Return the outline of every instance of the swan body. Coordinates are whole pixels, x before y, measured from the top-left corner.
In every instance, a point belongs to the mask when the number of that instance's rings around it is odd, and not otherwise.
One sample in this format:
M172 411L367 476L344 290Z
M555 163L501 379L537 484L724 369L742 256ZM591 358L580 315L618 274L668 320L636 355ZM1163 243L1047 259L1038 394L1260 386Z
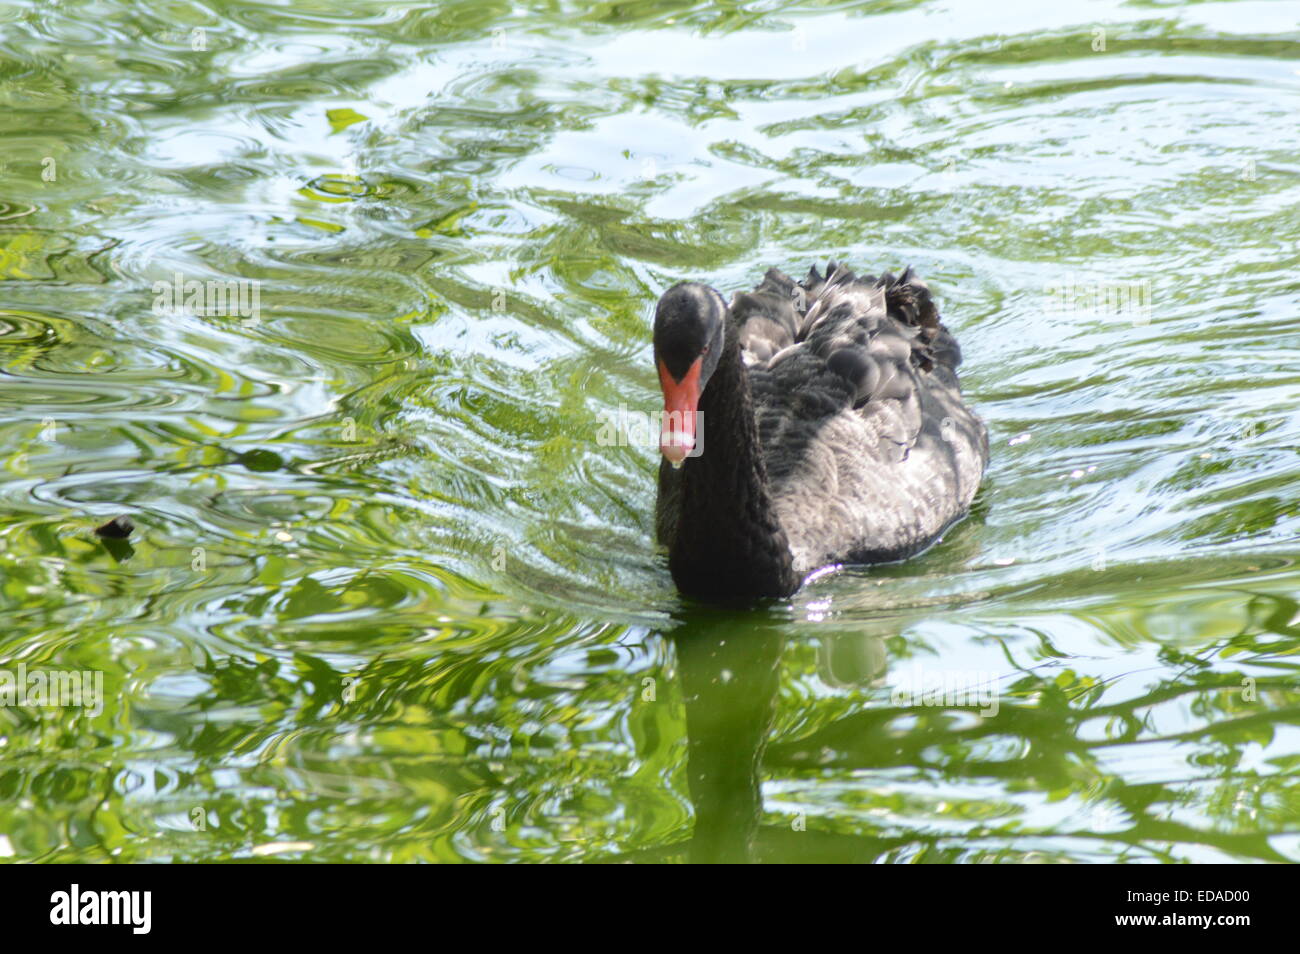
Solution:
M663 294L655 311L655 356L666 404L656 521L658 540L669 549L669 568L680 591L700 597L790 596L809 573L831 564L897 561L922 551L968 511L988 460L987 429L964 403L956 370L962 358L957 342L941 322L926 285L909 268L899 276L860 277L832 262L824 278L814 267L800 283L771 268L755 291L736 294L728 305L716 290L698 283L678 283Z

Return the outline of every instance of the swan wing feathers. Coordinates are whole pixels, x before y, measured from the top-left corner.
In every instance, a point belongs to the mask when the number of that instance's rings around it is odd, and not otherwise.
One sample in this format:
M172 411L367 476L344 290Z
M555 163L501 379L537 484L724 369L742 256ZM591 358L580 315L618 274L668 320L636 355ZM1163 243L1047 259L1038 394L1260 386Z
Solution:
M795 343L803 316L797 306L801 292L800 286L773 267L754 291L734 294L729 311L730 320L738 328L743 357L747 364L766 363L777 353Z
M815 267L798 283L773 268L754 292L735 295L730 320L737 322L747 364L768 474L775 492L775 502L801 570L813 568L837 555L870 562L905 557L927 545L968 508L988 458L985 425L962 403L956 370L962 360L959 345L941 322L928 288L909 267L901 275L859 276L832 261L824 277Z

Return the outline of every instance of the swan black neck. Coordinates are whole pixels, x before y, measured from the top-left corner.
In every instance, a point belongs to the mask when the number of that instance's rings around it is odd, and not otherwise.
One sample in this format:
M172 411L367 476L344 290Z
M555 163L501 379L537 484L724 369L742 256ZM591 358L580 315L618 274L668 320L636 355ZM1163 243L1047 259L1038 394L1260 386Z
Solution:
M774 515L747 372L743 362L735 328L728 323L721 358L699 401L703 447L699 456L686 459L681 475L679 520L669 553L670 570L679 589L688 595L717 598L791 595L799 585L786 535Z

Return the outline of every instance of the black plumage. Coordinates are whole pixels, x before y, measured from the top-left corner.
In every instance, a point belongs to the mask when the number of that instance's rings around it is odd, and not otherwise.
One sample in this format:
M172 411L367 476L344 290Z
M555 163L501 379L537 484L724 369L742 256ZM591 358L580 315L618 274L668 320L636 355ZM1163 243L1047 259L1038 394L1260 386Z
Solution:
M860 277L832 262L824 276L814 267L800 283L771 268L755 291L735 294L729 306L714 289L695 283L679 283L662 296L656 313L655 352L675 381L698 355L704 368L700 398L702 452L675 468L665 459L660 470L657 530L679 590L704 597L790 595L807 574L829 564L880 562L905 558L922 550L968 510L988 459L985 424L962 402L957 372L962 352L940 319L927 287L909 268L898 276Z

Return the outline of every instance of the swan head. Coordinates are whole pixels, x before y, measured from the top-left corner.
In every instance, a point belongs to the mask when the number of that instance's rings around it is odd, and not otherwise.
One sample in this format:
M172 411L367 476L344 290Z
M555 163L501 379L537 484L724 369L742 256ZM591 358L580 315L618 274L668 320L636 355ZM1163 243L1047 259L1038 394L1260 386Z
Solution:
M661 452L674 468L680 467L688 456L698 456L703 449L700 398L721 357L724 343L727 307L721 295L710 286L693 282L682 282L668 289L657 302L654 326L654 354L664 400L660 445Z

